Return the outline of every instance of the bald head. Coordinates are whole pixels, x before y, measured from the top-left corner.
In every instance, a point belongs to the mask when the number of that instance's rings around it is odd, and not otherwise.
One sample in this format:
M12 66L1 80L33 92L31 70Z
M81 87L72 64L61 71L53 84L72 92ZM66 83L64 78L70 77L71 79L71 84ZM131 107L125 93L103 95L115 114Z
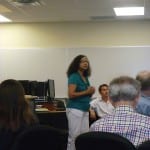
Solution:
M141 85L141 89L142 91L146 90L150 90L150 71L149 70L146 70L139 72L136 77L137 80L140 81Z

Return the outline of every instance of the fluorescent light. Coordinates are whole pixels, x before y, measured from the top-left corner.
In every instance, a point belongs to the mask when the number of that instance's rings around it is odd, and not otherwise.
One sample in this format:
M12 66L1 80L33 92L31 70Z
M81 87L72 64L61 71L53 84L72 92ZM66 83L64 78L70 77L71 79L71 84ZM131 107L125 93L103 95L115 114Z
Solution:
M144 7L119 7L121 8L117 7L119 8L114 8L114 10L117 16L127 16L140 15L144 15Z
M7 18L2 15L0 15L0 22L11 22L11 20Z

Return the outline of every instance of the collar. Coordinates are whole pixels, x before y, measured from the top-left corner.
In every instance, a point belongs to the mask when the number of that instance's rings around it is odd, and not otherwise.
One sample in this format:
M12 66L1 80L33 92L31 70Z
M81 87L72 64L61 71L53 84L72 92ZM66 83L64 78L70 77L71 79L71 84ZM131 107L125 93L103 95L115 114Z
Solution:
M148 96L143 93L141 93L141 97L145 98L150 100L150 96Z
M132 106L128 105L121 105L116 107L114 112L118 112L122 113L127 112L134 112L134 110Z

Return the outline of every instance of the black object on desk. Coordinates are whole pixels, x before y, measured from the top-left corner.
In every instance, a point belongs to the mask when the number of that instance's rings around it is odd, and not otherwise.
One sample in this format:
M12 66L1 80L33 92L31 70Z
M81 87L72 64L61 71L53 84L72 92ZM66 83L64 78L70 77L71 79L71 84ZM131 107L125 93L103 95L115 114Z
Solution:
M68 126L66 114L66 111L42 111L44 112L40 111L39 112L37 111L36 110L36 114L39 120L40 124L49 125L56 128L61 129L68 131Z

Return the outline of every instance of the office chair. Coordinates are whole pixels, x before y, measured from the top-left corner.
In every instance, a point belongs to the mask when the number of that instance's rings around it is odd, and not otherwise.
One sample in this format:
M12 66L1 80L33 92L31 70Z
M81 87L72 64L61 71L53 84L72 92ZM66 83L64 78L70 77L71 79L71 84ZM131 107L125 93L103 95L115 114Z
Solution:
M150 140L149 140L147 141L146 141L141 144L137 147L137 150L150 150Z
M104 132L100 132L96 131L97 132L92 131L94 132L88 132L81 134L76 138L75 143L76 150L84 150L82 149L89 150L136 150L135 146L127 139L117 134L113 133Z
M33 127L31 127L29 128L20 133L15 140L11 149L12 150L41 150L47 148L50 150L64 150L66 149L65 144L63 138L63 133L59 130L55 128L45 125L37 125Z

